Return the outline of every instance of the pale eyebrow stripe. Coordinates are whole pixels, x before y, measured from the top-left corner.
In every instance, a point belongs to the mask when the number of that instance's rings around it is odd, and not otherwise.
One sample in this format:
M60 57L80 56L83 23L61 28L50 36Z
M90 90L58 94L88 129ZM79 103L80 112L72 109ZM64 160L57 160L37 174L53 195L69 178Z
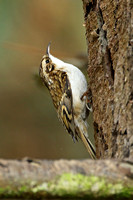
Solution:
M48 60L46 59L51 59L46 55L44 55L41 61L41 63L44 59Z

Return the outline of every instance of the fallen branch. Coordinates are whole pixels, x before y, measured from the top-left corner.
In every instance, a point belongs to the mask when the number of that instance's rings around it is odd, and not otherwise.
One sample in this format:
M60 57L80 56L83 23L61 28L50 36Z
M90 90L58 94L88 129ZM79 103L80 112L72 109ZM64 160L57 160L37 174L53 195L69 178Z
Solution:
M133 163L127 161L105 160L99 160L95 161L91 160L57 160L53 161L43 160L39 160L26 158L22 160L6 160L0 159L0 198L17 198L15 197L24 198L29 198L33 197L37 198L52 197L75 197L73 198L82 197L96 197L98 198L105 197L107 198L115 196L126 199L126 197L131 198L133 197Z

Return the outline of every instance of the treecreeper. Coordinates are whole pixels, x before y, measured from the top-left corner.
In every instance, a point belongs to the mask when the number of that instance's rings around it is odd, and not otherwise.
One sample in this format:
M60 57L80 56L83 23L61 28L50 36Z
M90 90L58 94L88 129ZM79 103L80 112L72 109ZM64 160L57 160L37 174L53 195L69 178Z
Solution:
M39 74L44 84L45 84L49 91L51 96L58 115L58 117L66 129L69 134L71 135L74 142L78 141L79 137L83 142L89 153L91 157L91 158L95 159L96 157L95 149L88 137L87 125L87 118L89 114L89 110L87 104L87 95L85 95L87 90L87 82L85 77L81 71L78 68L71 64L66 63L55 57L50 54L50 42L46 50L46 54L42 58L39 70Z

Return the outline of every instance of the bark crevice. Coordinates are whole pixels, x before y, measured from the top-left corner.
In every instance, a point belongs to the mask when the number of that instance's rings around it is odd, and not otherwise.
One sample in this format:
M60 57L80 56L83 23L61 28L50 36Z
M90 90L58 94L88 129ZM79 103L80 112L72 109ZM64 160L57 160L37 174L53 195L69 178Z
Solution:
M107 78L108 78L110 85L113 86L114 79L114 75L113 62L112 62L110 50L108 46L107 32L105 24L103 17L102 10L100 9L99 2L97 5L97 19L98 23L99 37L99 41L101 45L101 54L103 58L102 57L102 62L104 69L106 79Z

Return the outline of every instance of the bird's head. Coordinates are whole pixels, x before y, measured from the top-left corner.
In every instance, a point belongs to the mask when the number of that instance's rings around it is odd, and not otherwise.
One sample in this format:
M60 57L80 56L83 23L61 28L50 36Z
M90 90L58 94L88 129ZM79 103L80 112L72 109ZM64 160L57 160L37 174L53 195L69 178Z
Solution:
M62 70L63 68L64 62L56 58L50 54L50 47L51 43L50 41L46 49L46 53L43 57L40 65L39 72L40 77L41 77L46 84L48 83L50 75L52 75L52 74L57 72L58 70Z
M55 64L53 63L51 58L50 57L50 44L52 43L49 43L46 50L46 53L43 57L41 61L39 72L40 77L45 79L49 73L53 71L55 68Z

